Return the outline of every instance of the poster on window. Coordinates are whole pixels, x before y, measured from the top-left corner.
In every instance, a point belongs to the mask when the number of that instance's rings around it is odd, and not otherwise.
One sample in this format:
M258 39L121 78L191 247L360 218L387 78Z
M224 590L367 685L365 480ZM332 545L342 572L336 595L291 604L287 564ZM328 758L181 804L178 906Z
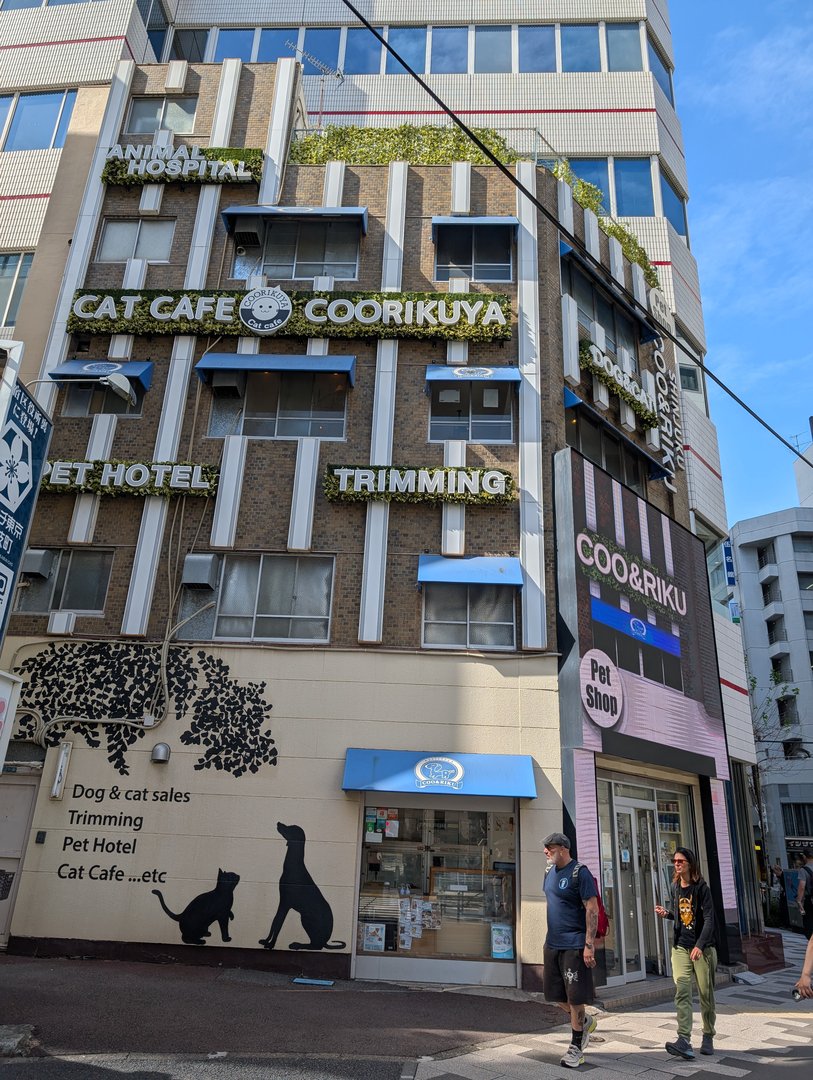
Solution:
M384 923L363 923L362 947L365 952L383 952L385 947L385 930L386 928Z

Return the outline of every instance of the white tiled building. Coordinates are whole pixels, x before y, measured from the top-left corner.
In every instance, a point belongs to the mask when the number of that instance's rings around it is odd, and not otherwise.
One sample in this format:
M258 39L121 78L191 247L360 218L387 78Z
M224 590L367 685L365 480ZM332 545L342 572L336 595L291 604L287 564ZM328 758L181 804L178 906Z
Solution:
M688 188L683 140L672 89L673 47L664 4L646 0L480 0L473 10L470 0L427 0L423 3L364 0L361 12L471 127L495 128L516 148L546 161L566 156L576 174L603 187L607 212L635 232L656 268L686 354L681 365L682 448L695 530L706 544L714 574L727 528L716 432L708 414L702 374L691 359L706 352L698 270L690 246L686 212ZM182 0L164 5L160 0L101 0L30 5L24 0L0 0L0 335L10 337L28 265L43 226L66 131L88 132L86 156L77 158L77 214L95 139L98 96L106 93L118 60L269 61L296 54L305 64L305 93L312 127L332 124L389 125L448 123L440 109L337 0L258 5L251 0ZM755 758L739 629L730 622L724 585L714 594L717 644L733 773L732 790L740 827L739 854L743 878L753 878L745 774ZM55 266L63 265L71 232L68 222L51 223L48 230ZM744 889L743 919L754 928L758 919L751 889Z

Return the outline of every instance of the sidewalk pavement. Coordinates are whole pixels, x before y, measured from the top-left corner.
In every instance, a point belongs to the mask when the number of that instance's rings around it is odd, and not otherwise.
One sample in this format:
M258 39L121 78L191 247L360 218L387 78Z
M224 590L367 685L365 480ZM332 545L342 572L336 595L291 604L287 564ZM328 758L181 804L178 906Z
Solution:
M478 987L449 987L337 982L330 988L296 985L286 976L271 972L83 960L61 960L0 956L0 1018L5 1025L36 1025L34 1053L65 1059L82 1055L195 1055L201 1057L265 1055L266 1067L256 1075L282 1076L271 1061L286 1055L303 1063L319 1058L358 1062L358 1077L409 1076L419 1080L549 1080L569 1074L558 1064L570 1038L562 1012L543 1003L540 995ZM800 972L805 942L798 934L784 934L788 969L765 976L757 984L738 984L718 991L717 1055L686 1063L665 1054L664 1042L676 1035L673 1002L609 1013L597 1010L599 1024L580 1072L591 1074L591 1080L672 1080L674 1076L791 1079L787 1066L804 1057L807 1076L813 1068L813 1010L808 1003L795 1003L789 993ZM192 1076L184 1070L159 1075Z

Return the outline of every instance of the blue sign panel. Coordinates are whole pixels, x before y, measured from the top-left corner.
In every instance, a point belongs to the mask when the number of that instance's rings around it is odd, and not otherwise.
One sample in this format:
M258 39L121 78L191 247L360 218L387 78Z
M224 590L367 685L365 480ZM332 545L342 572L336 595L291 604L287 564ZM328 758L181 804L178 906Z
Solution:
M9 408L0 436L0 643L4 637L18 573L22 559L53 427L51 420L19 381L14 387Z
M681 655L680 639L674 635L660 629L649 622L592 597L591 602L591 613L594 621L611 627L641 642L678 657Z
M723 541L723 554L726 578L726 582L728 586L733 588L736 584L736 577L732 549L730 541L727 539Z
M432 794L524 797L533 798L537 795L533 767L533 759L526 755L463 754L454 752L423 752L349 748L346 753L342 790L426 793Z

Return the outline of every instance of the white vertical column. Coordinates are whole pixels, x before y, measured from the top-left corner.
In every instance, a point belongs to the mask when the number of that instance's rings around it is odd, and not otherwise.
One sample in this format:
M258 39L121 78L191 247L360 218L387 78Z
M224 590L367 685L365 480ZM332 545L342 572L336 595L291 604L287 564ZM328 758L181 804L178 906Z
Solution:
M653 401L657 401L657 389L654 374L650 371L643 371L641 375L643 388ZM660 437L659 428L655 427L647 430L645 436L646 445L651 449L658 450L660 447Z
M259 205L275 205L279 200L281 192L290 139L290 130L299 86L297 74L297 61L292 57L285 57L277 61L273 101L266 144L263 172L259 193Z
M444 502L442 506L442 530L441 553L445 556L463 556L465 552L465 504ZM466 467L467 444L465 441L450 441L444 442L444 466L449 467Z
M154 216L160 213L165 185L164 183L146 183L142 186L139 207L139 213L143 216ZM174 134L166 129L160 129L155 134L153 140L153 146L162 147L174 147Z
M581 372L579 360L579 349L580 345L578 327L578 310L575 298L566 293L561 296L561 303L563 338L563 364L565 381L572 386L578 386L581 381Z
M518 310L524 314L518 323L519 362L521 377L519 392L519 466L520 554L524 582L522 603L523 645L526 649L545 649L547 645L544 544L544 496L541 446L542 438L542 411L540 357L539 352L540 326L538 280L538 246L537 209L523 194L517 194L518 237ZM521 162L516 165L517 178L532 194L536 194L536 166L530 162Z
M563 229L571 235L573 235L574 229L573 192L571 186L562 180L557 180L557 201L558 219Z
M623 429L631 432L635 431L636 425L636 415L631 406L622 399L620 401L620 422ZM619 346L618 353L618 357L619 365L624 372L632 375L632 361L628 350Z
M158 496L146 497L121 630L124 636L142 636L146 634L168 513L168 499ZM158 462L177 461L180 436L197 341L194 336L178 336L174 340L162 410L153 458ZM216 224L220 195L219 185L203 185L200 191L184 285L185 290L205 288L212 239ZM228 144L240 78L241 62L235 58L223 61L209 142L215 146Z
M235 545L240 499L240 494L242 489L248 440L242 435L225 436L221 460L218 486L209 545L214 548L232 549Z
M598 218L591 210L584 209L584 218L585 245L589 253L597 260L601 258Z
M470 213L471 169L471 163L467 161L452 162L452 184L451 213L464 215Z
M135 67L133 61L120 61L113 77L94 155L88 172L88 176L56 305L54 317L45 348L39 374L39 379L46 379L49 371L63 362L68 349L67 322L71 312L74 293L84 282L104 196L105 186L101 179L107 153L111 145L116 145L127 107L130 87ZM53 413L57 392L57 386L39 383L35 395L39 403L49 414Z
M592 379L593 403L596 409L604 411L609 410L609 388L593 374ZM603 355L606 345L606 337L604 328L599 322L593 321L591 328L591 339L598 349Z
M386 568L389 503L372 501L368 503L361 590L359 642L379 643L382 639ZM394 338L378 341L370 457L370 465L387 465L391 463L397 369L398 343ZM394 162L389 165L387 207L382 275L382 291L396 291L401 287L408 169L408 162Z

